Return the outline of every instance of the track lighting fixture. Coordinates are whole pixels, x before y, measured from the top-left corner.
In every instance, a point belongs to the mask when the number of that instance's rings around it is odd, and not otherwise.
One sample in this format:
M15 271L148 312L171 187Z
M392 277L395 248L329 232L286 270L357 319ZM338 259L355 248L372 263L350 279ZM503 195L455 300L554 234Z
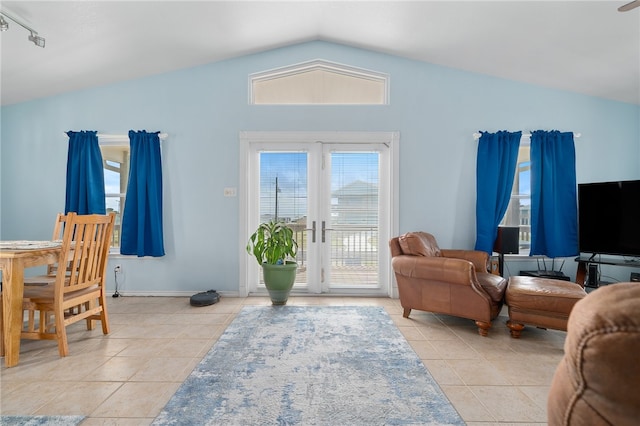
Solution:
M29 41L33 42L36 46L44 48L45 46L45 38L39 36L37 32L25 24L3 11L0 11L0 30L4 32L8 30L9 25L5 18L12 21L25 29L30 32L28 39Z
M44 48L45 46L45 39L42 37L38 36L36 32L31 32L31 33L28 37L29 41L32 41L36 46Z

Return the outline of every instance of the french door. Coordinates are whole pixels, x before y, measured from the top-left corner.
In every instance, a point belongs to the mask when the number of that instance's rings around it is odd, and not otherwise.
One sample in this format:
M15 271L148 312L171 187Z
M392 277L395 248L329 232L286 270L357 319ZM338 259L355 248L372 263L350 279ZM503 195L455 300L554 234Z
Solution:
M388 242L394 226L394 206L392 170L393 143L397 141L397 133L310 133L246 132L241 139L243 143L241 168L245 170L244 195L241 204L245 227L243 247L249 234L262 222L274 219L286 222L294 232L299 247L297 256L298 270L294 292L376 295L391 294ZM241 271L241 277L246 277L246 293L261 293L263 289L259 265L252 260Z

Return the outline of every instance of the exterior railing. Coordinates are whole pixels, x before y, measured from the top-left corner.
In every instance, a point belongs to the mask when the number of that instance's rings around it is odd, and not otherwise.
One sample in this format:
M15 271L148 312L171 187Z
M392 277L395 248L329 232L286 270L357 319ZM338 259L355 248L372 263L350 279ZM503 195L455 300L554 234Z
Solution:
M342 227L338 225L332 225L332 230L328 230L326 234L328 239L327 242L331 244L331 252L332 266L377 266L378 262L378 253L379 235L377 227L367 226L354 226ZM301 266L306 264L310 240L310 236L306 224L292 223L288 225L294 232L294 237L298 245L298 252L296 259ZM316 243L321 241L321 230L317 228Z

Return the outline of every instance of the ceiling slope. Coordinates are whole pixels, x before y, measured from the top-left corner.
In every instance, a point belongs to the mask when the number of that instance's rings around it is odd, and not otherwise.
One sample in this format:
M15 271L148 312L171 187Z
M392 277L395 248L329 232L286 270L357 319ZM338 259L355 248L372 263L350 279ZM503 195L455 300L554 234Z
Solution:
M191 2L151 1L128 2L120 1L3 1L1 9L21 19L46 39L46 48L38 48L27 40L28 32L11 23L9 30L1 33L1 102L5 105L203 64L311 40L324 40L507 79L640 105L640 8L624 13L616 11L626 1L511 1L290 1L199 1Z

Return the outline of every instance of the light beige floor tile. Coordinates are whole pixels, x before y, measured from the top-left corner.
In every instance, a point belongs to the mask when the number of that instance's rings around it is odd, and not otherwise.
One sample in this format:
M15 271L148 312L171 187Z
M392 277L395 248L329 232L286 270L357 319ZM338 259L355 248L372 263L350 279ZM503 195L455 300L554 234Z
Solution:
M398 326L416 326L420 324L421 323L416 322L413 318L406 318L401 315L402 314L393 315L395 314L391 314L389 315L393 322Z
M4 379L2 385L2 398L0 402L1 413L5 415L32 415L39 409L59 395L68 387L69 383L57 382L32 382L20 384L18 388L10 392L6 392Z
M87 376L87 379L94 381L125 382L131 379L142 367L143 369L149 358L138 357L122 356L120 357L113 357L94 371L91 375Z
M415 340L413 341L409 341L409 343L420 359L441 359L440 355L435 349L433 345L429 342L425 340Z
M419 324L415 327L426 339L431 341L444 340L458 340L459 338L452 330L446 327L442 324L438 322L434 322L433 324Z
M521 354L512 350L509 340L509 336L495 332L495 330L490 330L489 335L480 339L473 337L464 338L465 342L477 352L482 355L486 359L495 359L500 360L511 355L513 359L521 358Z
M480 362L483 360L475 359L449 359L447 362L456 373L463 381L467 386L478 385L485 385L489 386L498 385L512 385L508 378L498 369L493 365L487 362Z
M21 387L25 386L26 383L19 377L13 381L6 380L3 374L0 384L0 409L2 403L3 397L9 394L9 393L17 391ZM1 414L1 409L0 411Z
M432 342L435 349L439 354L441 359L477 359L481 356L465 342L459 339L454 340L440 340ZM479 336L477 337L481 338L483 337Z
M130 378L129 382L183 382L197 364L199 360L191 358L150 358L139 371Z
M192 358L200 356L204 350L208 351L211 347L212 339L199 339L196 338L192 339L174 339L168 342L163 349L160 355L163 357L173 357Z
M116 355L126 357L126 356L150 358L156 356L161 356L165 349L174 342L174 339L160 339L156 338L136 339L127 338L128 345Z
M520 421L531 422L542 422L546 421L546 410L541 408L530 398L516 387L510 386L471 386L469 387L478 400L486 407L494 418L501 422L516 422Z
M398 328L406 340L410 341L415 340L422 340L422 341L426 340L425 338L416 327L410 326L399 326Z
M422 359L422 361L439 385L462 386L465 384L456 372L449 364L446 360L432 359Z
M244 302L245 298L227 296L222 293L221 296L220 302L214 305L209 305L215 308L217 308L221 306L229 306L233 305L235 306L242 305Z
M3 365L1 378L2 384L9 382L14 382L21 383L25 382L42 381L42 377L47 374L51 367L59 358L56 350L55 354L52 352L49 356L43 357L39 356L34 358L30 353L20 353L20 357L19 364L11 368L7 368Z
M227 313L218 313L214 312L204 313L197 313L189 311L165 315L159 314L152 314L146 317L141 323L142 324L154 326L159 324L172 325L181 325L181 326L194 324L217 325L225 324L231 314ZM198 308L193 308L194 310Z
M149 314L144 314L136 312L129 313L123 312L110 312L109 319L110 326L114 327L112 326L123 324L136 324L143 323Z
M110 335L114 338L142 339L151 338L174 338L175 336L184 326L174 325L148 325L137 323L135 324L124 325L118 329L114 330Z
M224 330L227 325L211 325L196 324L186 327L182 326L178 332L176 333L174 337L180 339L203 339L214 338L214 336L219 336L220 332Z
M457 324L447 324L452 333L453 333L460 338L465 339L470 339L478 337L486 338L489 336L483 336L479 334L478 328L474 321L470 320ZM488 331L488 335L499 334L499 332L492 326Z
M560 361L561 357L555 360L544 357L527 356L517 360L510 359L506 360L501 360L497 359L489 361L494 367L514 385L544 386L550 384L554 374L555 368Z
M271 302L268 296L250 296L244 299L243 300L243 305L254 306L258 306L271 305Z
M311 297L295 296L288 299L287 305L292 306L309 306L316 305L314 306L325 305L330 305L336 302L342 304L341 300L324 297Z
M120 383L106 382L75 382L73 383L67 383L65 388L61 390L59 394L37 410L34 414L39 415L83 415L87 416L107 398L117 390L121 385Z
M109 335L99 339L94 339L86 346L85 350L95 356L109 357L118 355L124 350L133 345L137 344L141 340L137 339L133 339L117 338L114 336Z
M492 422L496 421L489 411L480 401L468 387L464 386L450 386L446 385L441 387L447 397L452 403L462 418L466 422L473 421Z
M147 418L152 417L156 417L164 406L179 387L180 383L144 382L127 382L121 386L118 390L101 404L91 415L91 417L104 417L108 418L119 417L133 418L138 417Z
M27 368L27 365L22 366L18 365L22 369L13 371L13 369L6 373L10 381L13 374L20 374L23 380L28 381L80 381L109 359L108 357L104 357L82 356L82 354L76 354L61 358L57 354L57 348L50 358L44 358L42 362L36 365L32 365Z
M549 395L550 386L519 386L518 388L532 400L541 408L546 412L548 395Z
M196 313L200 313L201 310L203 314L204 313L227 314L235 314L242 305L241 303L223 303L229 299L224 299L224 302L222 300L218 303L213 305L202 307L198 307L194 309L197 309Z

